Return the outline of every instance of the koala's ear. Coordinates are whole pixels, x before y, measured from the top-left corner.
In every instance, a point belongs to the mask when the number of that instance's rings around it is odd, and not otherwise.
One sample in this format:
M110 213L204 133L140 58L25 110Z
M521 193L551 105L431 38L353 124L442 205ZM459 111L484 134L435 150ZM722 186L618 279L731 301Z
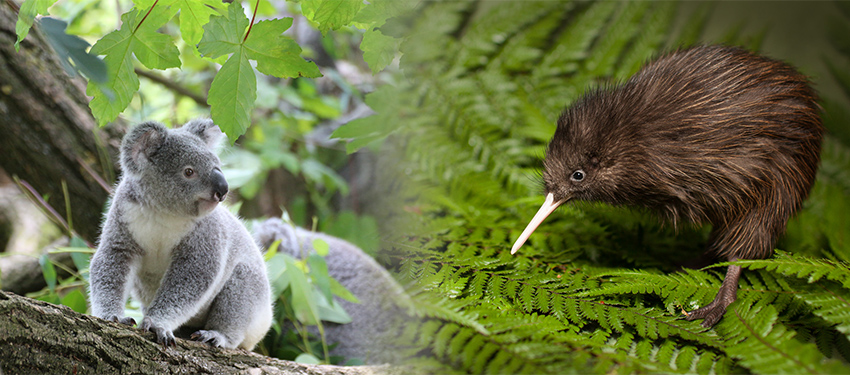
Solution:
M197 136L206 143L208 147L213 148L218 146L224 134L217 125L215 125L211 119L200 118L192 120L186 123L181 129L189 132Z
M124 170L133 173L139 173L144 166L149 160L150 155L156 152L162 145L166 139L168 132L167 128L163 125L157 122L150 121L137 125L126 135L122 141L121 150L121 163Z

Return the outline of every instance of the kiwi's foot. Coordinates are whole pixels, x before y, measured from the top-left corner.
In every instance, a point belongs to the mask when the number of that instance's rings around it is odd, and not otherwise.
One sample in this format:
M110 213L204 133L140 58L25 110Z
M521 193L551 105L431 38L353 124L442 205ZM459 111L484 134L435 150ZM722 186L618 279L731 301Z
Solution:
M704 319L701 325L707 328L714 326L722 317L725 313L728 306L736 300L737 289L741 271L741 267L736 265L729 265L726 276L714 300L709 304L701 308L687 314L686 320L690 321L698 319ZM732 257L731 261L737 260Z
M716 299L708 305L694 311L687 313L686 320L690 321L698 319L705 319L701 324L704 327L709 328L715 325L722 317L725 313L729 304L734 300L727 302L719 301Z

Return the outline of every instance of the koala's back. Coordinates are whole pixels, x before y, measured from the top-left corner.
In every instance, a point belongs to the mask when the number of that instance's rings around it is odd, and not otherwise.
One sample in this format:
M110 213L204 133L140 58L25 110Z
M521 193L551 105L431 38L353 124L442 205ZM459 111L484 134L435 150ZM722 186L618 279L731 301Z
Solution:
M356 246L341 239L301 228L296 228L274 217L253 226L254 237L261 246L267 247L276 240L280 240L278 251L299 258L315 251L312 244L314 239L320 239L328 244L329 251L325 259L329 274L358 298L361 303L354 303L338 298L337 301L352 318L352 322L347 324L325 323L325 334L329 342L339 344L331 350L331 354L345 357L362 359L368 364L397 363L401 357L390 336L395 333L396 325L409 319L400 306L404 305L407 298L402 288L385 269L372 258Z

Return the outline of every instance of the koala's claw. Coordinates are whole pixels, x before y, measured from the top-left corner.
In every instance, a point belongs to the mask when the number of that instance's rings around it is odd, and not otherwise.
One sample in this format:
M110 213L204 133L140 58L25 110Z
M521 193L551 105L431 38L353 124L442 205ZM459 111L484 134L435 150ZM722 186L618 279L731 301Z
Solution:
M227 340L225 336L219 332L211 330L200 330L191 334L190 338L195 341L204 342L208 343L216 347L222 347L226 346Z
M111 321L120 323L125 325L134 326L136 325L136 321L131 317L123 317L123 318L116 316L112 316L109 320Z
M172 330L167 329L156 324L148 317L145 317L139 327L141 329L145 331L150 331L155 333L157 337L157 342L165 346L176 346L176 340L173 334Z

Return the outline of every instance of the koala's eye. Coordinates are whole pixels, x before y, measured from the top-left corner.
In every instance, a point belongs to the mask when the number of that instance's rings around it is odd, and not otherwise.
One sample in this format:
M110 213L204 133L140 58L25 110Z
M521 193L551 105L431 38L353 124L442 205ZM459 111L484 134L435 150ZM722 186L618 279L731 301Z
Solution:
M184 176L188 178L190 178L194 176L195 175L195 171L191 168L185 168L183 172Z
M579 170L574 171L571 176L571 180L578 182L582 181L585 177L585 175L584 171L579 169Z

